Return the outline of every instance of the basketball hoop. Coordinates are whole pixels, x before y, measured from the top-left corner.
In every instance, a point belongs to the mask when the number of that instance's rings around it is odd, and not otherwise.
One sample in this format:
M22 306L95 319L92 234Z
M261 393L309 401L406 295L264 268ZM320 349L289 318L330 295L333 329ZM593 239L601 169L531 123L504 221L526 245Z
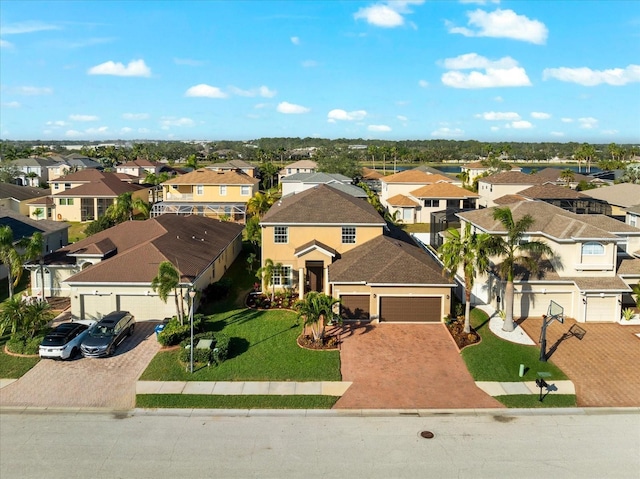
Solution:
M564 308L553 300L551 300L548 309L547 315L543 315L543 319L541 328L540 343L540 361L545 362L547 361L546 350L546 330L549 324L550 324L555 320L559 321L562 325L564 322Z

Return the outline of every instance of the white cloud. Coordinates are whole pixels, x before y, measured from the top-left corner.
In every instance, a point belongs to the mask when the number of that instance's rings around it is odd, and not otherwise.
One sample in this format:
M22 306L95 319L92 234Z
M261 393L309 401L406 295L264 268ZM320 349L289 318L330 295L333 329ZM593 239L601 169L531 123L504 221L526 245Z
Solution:
M497 4L500 3L500 0L460 0L458 1L462 4L472 4L485 5L491 3Z
M601 133L612 136L613 135L617 135L619 133L618 130L602 130Z
M174 58L173 60L176 65L194 66L194 67L198 66L202 66L206 64L208 62L204 61L197 60L186 58Z
M430 135L433 137L442 138L457 137L461 137L464 133L464 131L458 128L441 127L434 131L432 131Z
M20 108L21 104L19 102L15 101L9 101L11 102L2 103L2 106L9 108Z
M408 118L405 116L401 115L397 115L396 119L397 118L400 121L408 121Z
M564 137L565 135L565 133L564 132L552 131L551 130L550 134L555 137Z
M67 126L68 124L68 123L62 120L58 120L56 121L47 121L46 124L47 126L62 127Z
M551 78L566 82L575 83L585 86L595 86L603 83L614 86L620 86L635 82L640 82L640 65L631 64L624 68L616 68L604 70L593 70L587 67L575 68L559 67L561 68L550 68L543 70L543 79L547 80Z
M578 122L580 126L580 128L585 129L593 129L598 127L598 120L592 117L585 117L581 118L578 118Z
M519 120L521 121L514 121L507 125L505 125L506 128L521 129L528 129L533 128L533 124L528 121L524 120Z
M491 131L496 132L500 130L500 127L496 126L491 126L490 129Z
M185 93L185 96L190 97L222 98L227 98L228 95L219 88L205 84L199 84L189 88Z
M520 119L520 114L513 112L496 112L490 111L492 112L485 112L481 114L475 114L476 118L481 118L485 120L494 121L511 121Z
M253 107L256 109L263 109L269 106L268 103L258 103Z
M151 71L142 58L139 60L133 60L125 66L123 63L118 62L108 61L90 68L87 72L90 75L108 75L128 77L151 77Z
M504 100L501 96L496 96L494 99L494 101L501 103L505 101Z
M109 129L107 126L103 126L95 128L90 128L85 130L85 134L90 135L95 135L107 133Z
M285 114L301 114L309 112L310 110L309 108L299 105L294 104L287 102L280 102L276 108L278 112Z
M83 133L77 130L68 130L65 132L65 136L73 138L79 137L83 136Z
M295 45L299 45L300 44L300 40L299 37L295 36L292 36L290 39L291 43Z
M3 26L0 30L0 35L6 35L19 34L32 33L41 31L56 30L60 30L61 27L54 25L41 22L37 21L30 21L26 22L20 22L7 25Z
M423 79L419 80L418 85L423 88L427 88L429 85L429 83L425 80L421 80Z
M150 117L148 113L124 113L122 116L123 119L128 120L145 120L149 118Z
M456 27L449 24L449 32L454 33L461 34L468 37L482 37L507 38L524 41L536 44L545 44L548 34L548 30L544 23L537 20L532 20L525 16L516 14L513 10L504 10L498 9L490 13L479 9L471 12L467 12L468 24L471 28L461 27Z
M246 90L233 86L229 86L229 91L233 94L238 96L249 97L254 97L258 96L266 98L272 98L278 93L274 90L270 90L267 86L264 85L257 88Z
M133 131L133 129L129 127L124 127L120 129L120 133L125 134L129 133Z
M329 121L333 120L346 121L359 121L365 118L368 113L364 110L360 110L348 112L344 110L340 109L334 109L329 112L327 116Z
M195 123L192 119L185 117L180 118L170 117L162 117L160 121L161 129L166 130L173 126L182 127L190 127L195 125Z
M392 28L404 25L405 21L404 15L412 13L409 5L421 5L425 0L395 0L391 1L381 2L365 7L359 9L354 15L354 19L358 20L363 19L368 23L375 26L386 28Z
M572 118L568 118L564 117L566 118L561 118L561 121L564 123L572 123L574 120Z
M501 58L498 60L491 60L476 53L469 53L467 54L463 54L453 58L448 58L443 61L444 68L451 70L480 69L487 69L491 68L496 69L507 69L519 66L518 62L509 56Z
M1 39L0 40L0 48L5 48L9 49L14 47L14 46L11 42Z
M314 60L306 60L301 63L301 65L305 68L309 68L316 67L318 66L318 62Z
M99 117L92 115L73 114L69 116L69 119L73 121L86 122L96 121L99 120Z
M53 89L48 87L19 86L10 90L14 93L27 96L31 96L48 95L53 93Z
M531 86L531 83L524 69L520 67L515 67L508 69L497 69L489 68L484 73L476 71L468 73L462 73L458 71L450 71L443 74L441 78L443 84L455 88L471 89L482 88L507 87L512 87Z
M370 131L379 132L388 132L392 130L388 125L368 125L367 129Z
M552 115L548 113L542 112L531 112L531 117L535 119L542 120L550 119Z
M266 86L263 85L258 88L258 92L259 96L266 98L270 98L274 97L277 93L275 90L271 90Z

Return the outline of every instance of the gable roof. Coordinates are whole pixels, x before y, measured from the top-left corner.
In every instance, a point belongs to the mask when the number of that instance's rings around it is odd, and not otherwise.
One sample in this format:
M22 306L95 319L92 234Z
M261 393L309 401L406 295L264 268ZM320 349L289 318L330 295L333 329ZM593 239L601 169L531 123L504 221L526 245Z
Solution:
M69 228L69 224L64 222L57 222L45 219L36 221L29 217L0 206L0 226L7 226L11 227L15 240L32 236L33 233L38 232L43 233L43 235L57 231L63 230Z
M387 203L392 206L409 207L416 207L421 206L416 201L402 194L399 194L387 199Z
M89 197L93 198L98 197L116 197L121 194L131 192L135 192L146 188L140 185L121 181L115 174L109 173L105 173L102 179L86 183L83 183L78 186L55 193L51 196L62 197Z
M324 184L313 187L301 192L284 197L277 201L263 217L260 224L336 224L347 225L351 224L386 225L386 223L373 206L363 199L357 198Z
M497 205L506 205L515 203L526 200L527 199L522 196L518 194L508 194L510 195L505 195L498 198L493 201Z
M217 171L206 168L202 168L183 175L177 176L162 183L163 185L170 184L199 185L254 185L259 183L259 179L250 176L244 173L233 170L219 170Z
M452 184L450 183L435 183L433 184L429 184L411 192L411 195L417 198L475 198L479 197L479 194L473 192Z
M572 213L556 206L540 201L521 201L510 206L514 221L518 220L527 214L533 217L535 223L529 228L528 233L539 233L557 240L614 240L620 237L614 233L640 235L640 229L628 225L605 215L579 214ZM487 232L501 234L507 233L501 223L493 218L494 207L477 210L458 213L457 216L473 224Z
M383 177L383 175L377 171L373 169L365 167L363 167L362 170L362 178L368 180L377 180Z
M315 161L309 160L300 160L293 163L289 164L284 167L286 169L294 168L301 169L317 169L317 164Z
M49 194L48 190L27 186L23 186L0 182L0 198L13 198L17 200L22 201L34 198L39 198Z
M69 278L67 283L150 283L157 274L159 262L170 261L179 272L182 282L193 282L241 233L244 226L229 222L223 222L200 215L181 216L175 215L161 215L161 216L143 221L126 221L58 251L73 255L90 254L105 254L116 250L115 255L85 269Z
M504 172L496 173L492 175L479 179L479 182L494 184L503 184L532 185L545 183L547 180L538 176L535 174L525 174L519 171L506 171Z
M51 180L50 179L50 183L63 183L86 182L99 181L107 177L116 175L116 173L105 172L97 169L92 168L88 168L73 172L55 179Z
M583 193L593 198L599 199L603 200L612 205L623 207L630 207L638 204L640 197L640 185L631 183L620 183L612 185L584 191Z
M546 184L535 185L518 192L517 194L527 198L536 199L580 199L589 198L588 196L582 193L566 187L556 185L552 183L544 183Z
M345 175L320 172L314 172L312 173L295 173L281 179L281 183L291 183L298 182L305 183L324 184L336 182L351 184L353 180Z
M410 170L405 170L398 173L387 176L381 178L380 181L388 184L393 183L401 184L402 183L429 184L442 181L451 183L452 179L440 174L431 174L415 169Z
M17 159L11 162L14 165L19 167L26 166L30 166L47 167L57 163L53 160L48 158L36 157L29 157L27 158L23 158Z
M443 277L441 269L429 255L413 244L387 236L381 235L343 254L341 258L329 265L328 270L329 283L349 283L390 284L433 285L451 287L455 285Z
M564 182L565 180L561 178L561 175L564 170L559 168L548 167L536 172L536 175L549 181L557 182L559 181ZM593 180L593 178L579 173L573 172L573 178L572 182L587 181L587 182Z
M484 165L481 161L476 161L474 162L473 162L462 165L462 168L471 169L481 169L486 170L490 169L489 167Z

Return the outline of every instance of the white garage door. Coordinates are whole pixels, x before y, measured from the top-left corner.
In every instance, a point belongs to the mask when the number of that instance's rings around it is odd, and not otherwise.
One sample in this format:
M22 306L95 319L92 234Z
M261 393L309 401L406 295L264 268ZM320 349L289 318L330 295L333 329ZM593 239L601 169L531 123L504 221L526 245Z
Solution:
M115 297L111 295L101 295L85 294L80 297L81 305L81 319L99 319L113 311L116 310Z
M607 296L603 297L595 296L588 296L587 298L585 322L615 322L616 300L616 296Z
M549 293L543 294L539 293L516 293L514 296L514 318L540 317L547 314L551 299L564 308L564 312L565 316L571 316L572 293Z
M117 309L123 311L128 311L132 313L137 321L156 320L160 320L175 315L175 304L173 299L169 297L166 304L161 301L157 296L135 295L118 295L117 300Z

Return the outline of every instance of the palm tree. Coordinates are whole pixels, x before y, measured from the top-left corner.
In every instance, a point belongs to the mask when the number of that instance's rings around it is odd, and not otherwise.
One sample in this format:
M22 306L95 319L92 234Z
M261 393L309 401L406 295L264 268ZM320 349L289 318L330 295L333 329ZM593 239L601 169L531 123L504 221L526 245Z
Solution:
M636 285L632 286L632 294L635 295L636 307L640 309L640 280Z
M266 287L272 286L271 302L273 301L275 296L275 284L273 284L273 280L276 273L280 271L282 267L282 263L274 263L273 259L268 258L264 260L264 265L257 270L256 276L261 279Z
M41 258L43 255L44 239L42 233L36 232L29 238L24 239L19 242L19 246L24 249L24 253L22 256L22 261L30 261ZM40 266L42 301L46 302L45 288L44 285L44 266L42 263Z
M121 223L128 220L133 220L133 214L134 210L139 210L145 218L149 216L150 207L149 204L140 198L133 199L131 191L118 195L115 202L107 208L105 215L111 218L117 223Z
M259 224L260 220L258 216L253 216L246 221L245 227L243 231L243 235L245 240L250 242L254 248L256 255L259 251L262 237L262 233L261 228Z
M174 295L177 316L181 324L183 324L184 318L184 313L181 300L182 298L178 291L180 284L180 274L171 262L167 261L163 261L159 265L157 276L152 279L151 286L154 292L158 292L160 299L165 303L167 302L168 296L172 291Z
M476 274L485 272L489 267L488 251L492 237L486 233L471 233L471 223L466 223L463 236L460 230L453 228L448 230L446 242L439 248L439 255L447 272L451 275L455 275L459 268L462 267L465 290L465 314L464 333L470 333L470 314L471 294Z
M9 329L11 336L15 335L22 327L24 320L24 303L21 298L17 297L15 298L10 296L3 304L3 308L0 311L0 335L4 335L5 331Z
M339 321L340 317L334 311L334 306L340 303L339 300L323 293L311 291L301 300L296 303L296 308L298 312L298 318L303 319L305 327L309 326L311 330L314 341L320 341L324 338L325 328L326 324L335 320Z
M23 303L24 312L23 319L22 330L32 339L54 316L51 310L50 304L44 301L35 301L28 303Z
M185 162L185 167L192 168L194 171L198 169L198 160L195 154L193 154L188 156Z
M255 215L261 218L271 207L275 201L272 196L268 194L260 192L256 192L254 196L248 200L247 205L247 212L253 215Z
M507 331L513 331L515 327L513 319L514 286L515 266L522 266L532 272L538 272L540 256L546 255L550 257L554 255L553 250L544 242L535 240L531 241L524 240L525 233L536 222L531 215L525 215L515 222L510 207L496 208L493 212L493 218L501 223L506 231L506 238L499 236L493 236L490 246L490 253L504 259L498 267L502 278L506 280L504 303L506 316L502 330Z
M16 247L12 229L8 226L0 226L0 260L5 266L7 271L7 275L9 298L12 298L14 293L14 288L18 283L21 277L23 268L21 256Z
M560 179L564 181L565 182L567 187L569 187L571 182L574 180L574 174L572 170L567 168L563 170L560 174Z

